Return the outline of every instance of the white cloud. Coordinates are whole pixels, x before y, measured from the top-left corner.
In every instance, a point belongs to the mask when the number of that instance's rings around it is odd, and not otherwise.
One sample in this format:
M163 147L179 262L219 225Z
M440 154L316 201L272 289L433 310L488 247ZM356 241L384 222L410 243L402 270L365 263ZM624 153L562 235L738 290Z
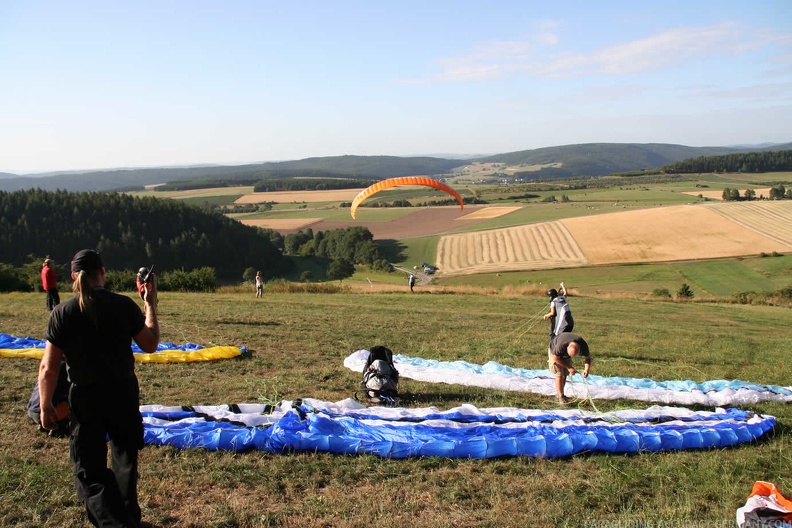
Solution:
M752 100L758 102L766 100L775 102L784 101L792 101L792 82L785 83L773 83L725 88L712 87L708 88L697 89L686 94L685 97L695 99L711 99L715 98L726 99Z
M470 53L437 61L441 69L431 80L443 82L478 81L498 79L518 72L539 78L575 78L590 75L604 75L617 76L658 71L694 60L740 55L768 45L786 45L792 36L765 34L761 31L745 32L734 22L725 22L709 26L677 28L665 31L640 39L590 51L552 54L542 53L545 47L556 45L561 39L551 30L556 28L550 25L538 32L529 40L516 40L493 42L479 45Z

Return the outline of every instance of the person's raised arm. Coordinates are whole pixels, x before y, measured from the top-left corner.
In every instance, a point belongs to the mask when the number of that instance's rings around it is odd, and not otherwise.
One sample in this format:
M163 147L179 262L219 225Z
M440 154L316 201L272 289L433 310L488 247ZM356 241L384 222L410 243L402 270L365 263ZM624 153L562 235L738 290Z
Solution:
M50 430L56 429L58 424L58 419L56 410L52 403L53 396L56 388L63 354L63 350L47 340L45 347L45 351L39 367L39 375L38 379L39 385L40 417L41 426L45 429Z
M565 287L564 282L561 282L560 285L559 291L560 295L566 296L567 295L567 291Z
M133 338L144 353L152 353L156 352L160 337L160 332L156 310L157 304L157 293L154 276L151 281L145 284L145 292L143 296L145 316L145 324L143 329L136 335Z

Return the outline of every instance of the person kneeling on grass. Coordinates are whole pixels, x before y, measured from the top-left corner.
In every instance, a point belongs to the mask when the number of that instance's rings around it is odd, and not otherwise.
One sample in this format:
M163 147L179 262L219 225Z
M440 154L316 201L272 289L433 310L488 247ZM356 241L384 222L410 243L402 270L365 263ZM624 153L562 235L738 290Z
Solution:
M568 405L568 400L564 395L564 391L567 375L574 375L578 371L573 367L572 359L578 356L585 356L585 366L582 374L584 378L588 377L592 360L587 342L579 335L569 332L564 332L559 334L551 341L548 358L549 370L555 376L556 398L558 403L563 406Z

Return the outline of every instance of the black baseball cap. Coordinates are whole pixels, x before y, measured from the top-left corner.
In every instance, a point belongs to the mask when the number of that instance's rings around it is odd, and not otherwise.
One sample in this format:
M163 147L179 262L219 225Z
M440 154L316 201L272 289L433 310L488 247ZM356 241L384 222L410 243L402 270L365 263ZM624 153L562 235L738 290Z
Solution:
M73 274L81 271L91 272L103 268L103 263L99 253L97 251L90 249L84 249L75 254L71 262L71 270Z

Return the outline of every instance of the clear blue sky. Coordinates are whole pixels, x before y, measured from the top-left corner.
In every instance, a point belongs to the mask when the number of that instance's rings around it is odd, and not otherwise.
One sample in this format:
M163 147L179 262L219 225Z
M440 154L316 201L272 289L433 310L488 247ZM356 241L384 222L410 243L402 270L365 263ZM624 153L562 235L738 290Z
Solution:
M0 171L19 173L57 170L286 160L338 155L398 155L487 154L589 142L659 142L697 146L792 142L792 0L534 1L527 0L259 1L72 1L0 0Z

